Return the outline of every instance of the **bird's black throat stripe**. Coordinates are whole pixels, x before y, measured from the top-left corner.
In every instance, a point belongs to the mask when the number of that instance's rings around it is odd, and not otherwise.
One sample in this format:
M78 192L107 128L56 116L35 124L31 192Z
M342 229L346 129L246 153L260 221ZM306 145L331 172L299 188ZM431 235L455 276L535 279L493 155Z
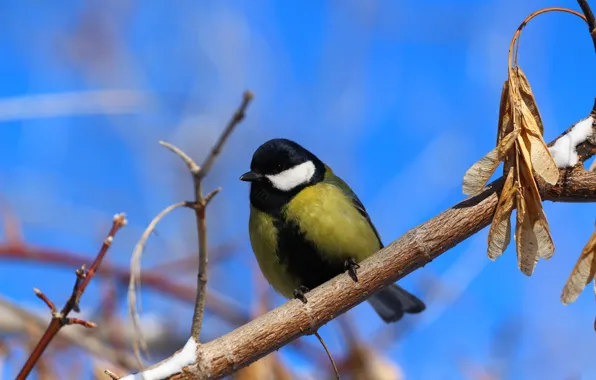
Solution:
M344 260L334 260L327 257L317 250L316 246L312 242L308 241L295 223L280 218L276 218L275 225L278 231L278 249L276 254L280 262L287 268L288 274L296 278L301 285L305 286L309 289L313 289L334 277L344 271Z

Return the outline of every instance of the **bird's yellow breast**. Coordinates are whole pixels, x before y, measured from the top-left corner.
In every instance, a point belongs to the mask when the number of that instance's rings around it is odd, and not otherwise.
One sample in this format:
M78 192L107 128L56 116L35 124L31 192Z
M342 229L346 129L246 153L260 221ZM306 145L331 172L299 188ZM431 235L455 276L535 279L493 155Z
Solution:
M349 258L361 261L374 253L382 247L368 220L357 210L350 198L338 187L332 184L322 182L301 190L282 210L282 218L298 227L303 236L313 244L323 260L342 262ZM288 298L293 297L293 291L303 283L280 258L284 256L284 252L279 252L279 233L278 228L283 222L251 205L249 228L251 244L262 273L275 290Z
M288 298L292 297L293 290L296 286L294 279L289 276L285 268L281 263L276 255L278 239L278 233L274 224L275 220L272 216L257 209L251 205L249 223L249 232L251 245L261 271L265 278L273 287L277 291Z
M287 220L292 221L298 226L308 240L314 243L319 250L327 257L334 259L342 259L353 258L360 261L376 252L381 246L379 241L367 219L357 209L350 198L338 187L328 183L323 182L307 187L298 193L284 208L284 215Z

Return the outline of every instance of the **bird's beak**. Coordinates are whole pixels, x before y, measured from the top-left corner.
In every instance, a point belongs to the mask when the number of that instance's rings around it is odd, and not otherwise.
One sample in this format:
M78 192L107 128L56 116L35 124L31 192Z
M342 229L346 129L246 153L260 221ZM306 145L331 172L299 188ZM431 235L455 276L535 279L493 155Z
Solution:
M263 177L261 176L263 175L250 171L246 173L245 173L239 177L240 180L250 182L255 181Z

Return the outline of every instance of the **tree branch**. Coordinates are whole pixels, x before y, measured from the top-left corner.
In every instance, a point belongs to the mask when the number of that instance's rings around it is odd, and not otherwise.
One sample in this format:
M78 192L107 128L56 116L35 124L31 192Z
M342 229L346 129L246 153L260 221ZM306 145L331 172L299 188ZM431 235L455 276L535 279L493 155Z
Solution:
M50 309L52 313L52 319L46 330L21 370L17 376L17 380L24 380L29 374L47 347L62 327L72 324L79 324L89 328L94 327L94 324L74 318L67 317L71 311L79 312L79 301L87 286L97 271L111 244L116 233L127 223L124 214L117 214L114 217L112 226L97 255L89 270L85 270L84 265L76 271L76 278L72 293L62 310L58 311L54 304L38 289L34 289L37 296L43 300Z
M341 275L309 293L309 302L305 306L294 300L212 342L202 345L200 349L200 360L198 364L189 368L189 374L181 374L173 379L197 378L204 379L219 379L273 351L302 335L309 334L338 315L352 308L383 287L396 281L433 260L440 255L488 225L496 207L502 182L499 180L488 187L482 194L464 201L412 230L361 264L358 285L352 284L348 276ZM577 187L576 179L581 179L582 186L589 186L592 196L592 201L596 201L596 176L592 173L585 172L567 178L567 185L560 185L564 189L560 195L573 200ZM545 199L558 200L547 193ZM584 180L583 175L591 177L591 181Z
M498 202L498 197L504 181L502 177L489 184L479 195L466 199L426 222L412 229L389 245L361 263L359 282L355 284L345 273L310 291L308 304L292 300L225 335L198 347L196 362L170 377L170 379L220 379L244 367L287 344L301 336L315 333L319 327L362 302L380 289L402 278L415 270L424 266L442 254L490 224ZM542 200L573 202L596 201L596 173L584 170L583 161L596 154L596 126L592 125L592 135L576 148L582 159L578 165L562 172L558 183L553 186L539 184Z

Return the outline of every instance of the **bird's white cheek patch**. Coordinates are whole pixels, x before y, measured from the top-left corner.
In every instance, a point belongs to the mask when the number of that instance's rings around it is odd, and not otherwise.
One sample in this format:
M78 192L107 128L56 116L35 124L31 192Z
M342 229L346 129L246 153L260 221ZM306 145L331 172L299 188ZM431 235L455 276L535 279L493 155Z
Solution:
M310 181L315 172L315 164L311 161L307 161L274 175L268 175L266 176L271 182L274 187L282 191L289 191L300 185L304 184Z

